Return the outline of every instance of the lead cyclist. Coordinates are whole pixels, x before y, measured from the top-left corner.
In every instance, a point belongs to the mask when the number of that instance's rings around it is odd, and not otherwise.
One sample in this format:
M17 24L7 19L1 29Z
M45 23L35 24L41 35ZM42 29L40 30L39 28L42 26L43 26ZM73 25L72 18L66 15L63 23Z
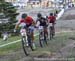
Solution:
M26 31L28 29L26 28L31 28L32 32L31 30L31 35L32 41L33 49L36 49L34 41L34 30L35 22L32 18L32 17L29 16L25 13L23 13L20 20L18 21L15 27L14 32L16 32L16 30L19 26L20 24L21 27L25 27ZM26 36L26 40L27 42L27 38ZM27 45L28 45L28 44L27 43Z

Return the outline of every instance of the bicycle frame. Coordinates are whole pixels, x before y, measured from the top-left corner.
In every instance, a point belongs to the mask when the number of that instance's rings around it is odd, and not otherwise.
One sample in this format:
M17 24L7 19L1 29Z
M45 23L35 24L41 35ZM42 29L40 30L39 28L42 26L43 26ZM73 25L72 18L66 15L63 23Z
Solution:
M54 28L53 23L49 23L49 28L50 36L50 40L53 38L54 34Z
M25 29L21 29L20 34L21 32L22 39L22 43L23 49L25 54L28 55L28 53L26 52L28 52L25 45L28 44L28 47L30 47L32 51L33 51L31 38L31 32L29 28Z
M44 41L47 46L47 44L45 32L45 30L43 26L40 26L39 29L39 42L41 47L43 47ZM43 41L43 45L42 43Z

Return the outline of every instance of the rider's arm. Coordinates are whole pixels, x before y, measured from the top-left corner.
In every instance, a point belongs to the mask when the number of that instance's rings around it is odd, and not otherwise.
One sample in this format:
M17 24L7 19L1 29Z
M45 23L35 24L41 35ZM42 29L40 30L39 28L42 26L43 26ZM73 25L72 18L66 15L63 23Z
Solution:
M36 23L33 19L32 23L34 27L36 24Z
M38 20L38 18L35 23L37 24Z
M37 28L40 24L39 19L37 19L36 22L36 26Z
M15 26L15 30L16 29L19 27L20 21L18 21Z
M45 19L45 20L48 25L48 18Z
M47 18L48 21L48 25L50 22L50 17L48 17L48 20Z
M54 18L54 25L56 21L56 15Z

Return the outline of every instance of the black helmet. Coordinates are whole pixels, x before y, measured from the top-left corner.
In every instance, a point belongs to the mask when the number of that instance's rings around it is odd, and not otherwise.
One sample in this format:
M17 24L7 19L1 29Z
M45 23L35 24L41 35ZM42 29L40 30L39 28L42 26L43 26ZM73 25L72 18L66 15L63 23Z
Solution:
M24 13L22 14L22 18L26 18L28 16L26 15L28 14Z
M45 17L48 18L48 16Z
M53 16L53 13L50 13L50 16Z
M39 13L38 12L37 17L42 17L42 15L43 14Z

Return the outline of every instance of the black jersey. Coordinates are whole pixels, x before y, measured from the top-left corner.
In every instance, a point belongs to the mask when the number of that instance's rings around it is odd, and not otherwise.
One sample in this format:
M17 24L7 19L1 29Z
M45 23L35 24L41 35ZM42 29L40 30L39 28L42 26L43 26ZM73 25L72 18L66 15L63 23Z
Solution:
M39 21L40 22L40 26L46 26L47 25L46 22L46 18L42 17L40 18L39 19L38 17L37 22Z

